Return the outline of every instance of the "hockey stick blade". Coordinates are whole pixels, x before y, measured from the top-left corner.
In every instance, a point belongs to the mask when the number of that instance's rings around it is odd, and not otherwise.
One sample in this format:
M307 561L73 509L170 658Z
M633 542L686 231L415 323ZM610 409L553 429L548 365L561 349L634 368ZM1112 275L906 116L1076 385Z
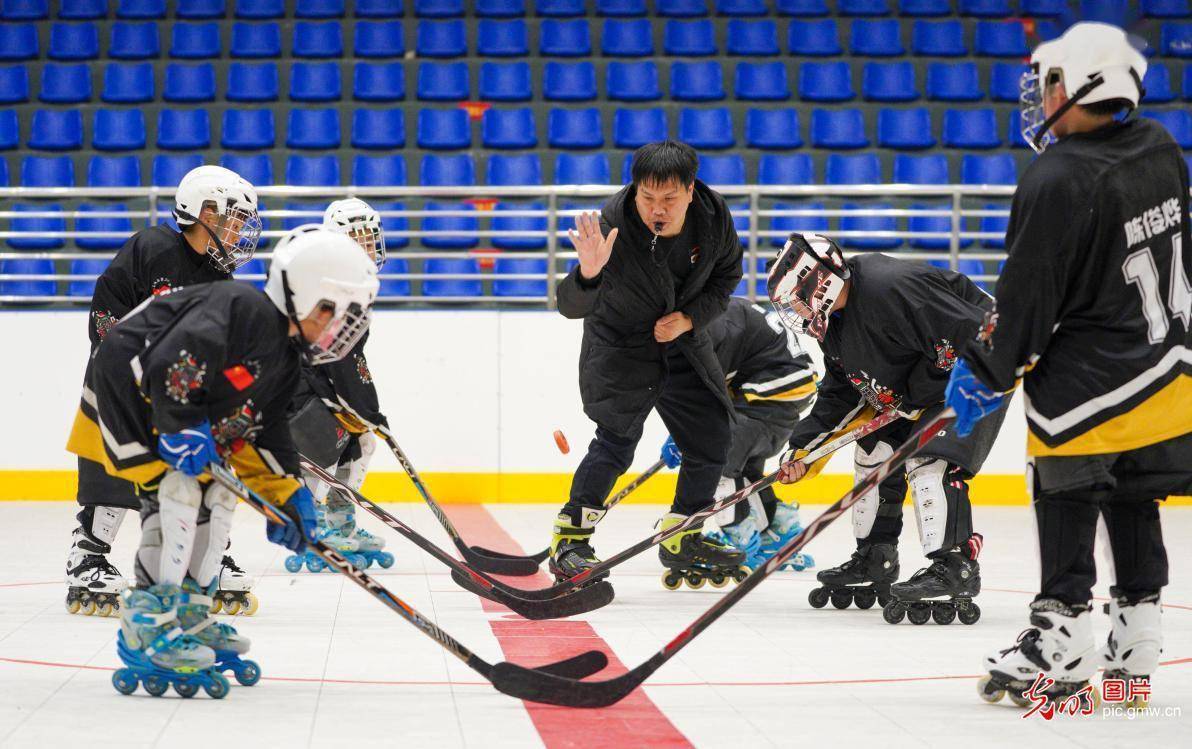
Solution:
M492 551L481 547L469 546L458 538L454 540L458 549L468 563L480 570L495 574L524 577L536 574L540 568L541 560L537 560L533 557L515 556Z
M504 605L525 618L532 620L545 620L562 618L586 613L606 605L614 599L614 588L606 581L580 588L565 596L542 600L528 600L512 595L507 589L493 586L486 590L458 570L452 570L451 577L461 588L492 601Z
M479 546L474 545L470 547L476 553L499 559L525 559L534 560L537 564L541 564L548 557L550 552L549 547L537 553L530 555L515 555L489 549Z
M608 664L608 659L606 654L600 651L591 650L562 661L533 669L528 669L538 673L572 679L581 679L594 674L604 669Z
M615 704L639 687L667 658L657 654L648 661L622 675L609 680L588 682L568 678L546 670L548 666L532 670L506 661L495 664L491 673L491 680L495 688L507 695L533 702L580 708L600 708Z

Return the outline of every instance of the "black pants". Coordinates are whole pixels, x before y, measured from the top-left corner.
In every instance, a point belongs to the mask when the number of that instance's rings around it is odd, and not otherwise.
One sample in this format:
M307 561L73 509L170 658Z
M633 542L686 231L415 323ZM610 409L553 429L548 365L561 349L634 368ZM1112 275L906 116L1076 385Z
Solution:
M1105 520L1114 566L1114 582L1111 593L1134 601L1156 593L1168 583L1168 562L1160 524L1159 502L1170 495L1192 491L1192 433L1161 443L1121 453L1085 456L1034 458L1031 465L1034 507L1038 529L1041 566L1040 598L1054 598L1074 606L1088 605L1096 578L1094 554L1098 516Z
M736 420L731 429L731 443L723 472L724 477L738 479L739 488L765 477L765 462L785 450L791 434L799 419L799 409L795 403L770 400L746 401L742 398L734 401ZM778 498L771 486L758 493L768 521L773 520ZM734 522L739 522L749 515L749 502L741 502L735 506Z
M78 482L77 503L84 507L95 506L119 507L138 511L141 502L137 495L135 484L108 474L101 464L79 457L78 462Z
M724 466L730 441L730 418L724 406L676 346L670 346L665 360L667 367L654 408L670 432L683 456L672 512L690 514L710 506ZM594 437L573 478L569 501L562 512L577 517L584 507L602 508L615 482L631 465L641 435L647 412L642 414L629 432L623 434L598 424Z

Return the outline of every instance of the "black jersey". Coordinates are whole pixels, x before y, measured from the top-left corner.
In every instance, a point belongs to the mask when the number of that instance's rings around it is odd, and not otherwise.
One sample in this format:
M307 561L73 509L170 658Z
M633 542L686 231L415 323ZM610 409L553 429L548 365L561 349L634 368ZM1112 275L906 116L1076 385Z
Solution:
M855 256L846 262L852 276L845 308L832 314L822 346L826 372L819 386L815 406L795 429L790 442L795 449L813 449L851 422L867 405L877 412L893 409L909 415L942 402L959 343L974 339L994 301L962 273L875 253Z
M289 321L262 292L247 284L215 283L186 287L168 295L148 299L108 332L93 357L69 448L78 455L103 463L110 473L146 485L166 469L157 455L157 435L176 432L208 420L221 454L249 486L271 502L284 502L297 487L298 463L285 416L299 377L299 353L288 335Z
M1180 149L1163 127L1147 119L1137 119L1063 139L1047 148L1026 170L1015 191L1006 240L1009 256L996 288L1000 318L990 351L964 352L976 374L993 389L1010 390L1023 377L1028 427L1028 452L1033 455L1081 455L1119 452L1153 444L1192 431L1192 348L1188 334L1192 315L1192 249L1188 225L1189 176Z
M731 297L726 312L709 324L708 331L731 393L750 402L762 400L791 402L801 409L814 397L816 386L814 366L810 356L802 349L795 336L784 328L774 312L768 313L761 307L739 297Z
M302 376L291 406L292 413L298 411L313 398L317 398L329 404L340 404L346 406L372 424L387 426L387 421L380 411L378 395L364 352L364 347L369 337L367 332L350 352L342 360L312 367L303 363ZM366 427L355 420L341 414L331 406L342 424L351 432L360 433L367 431Z
M191 249L182 234L163 224L138 232L126 241L97 281L89 315L89 335L93 349L116 322L150 295L164 294L177 287L229 279L230 275L216 268L207 258Z

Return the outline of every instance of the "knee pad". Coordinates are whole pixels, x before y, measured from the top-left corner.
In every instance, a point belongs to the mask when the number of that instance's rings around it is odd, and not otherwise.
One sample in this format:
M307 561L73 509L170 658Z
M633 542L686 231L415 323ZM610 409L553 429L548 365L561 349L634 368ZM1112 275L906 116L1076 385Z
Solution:
M302 479L307 488L311 493L316 503L321 503L327 496L330 490L330 485L311 474L303 470L302 475ZM323 469L334 475L336 470L336 466L330 466Z
M855 539L864 539L868 537L872 529L878 513L880 486L875 486L864 494L852 507L852 519ZM864 476L894 455L893 447L884 441L878 441L870 451L866 451L860 444L856 445L854 458L855 482L859 483Z
M87 551L104 554L108 553L126 514L128 508L97 505L87 505L76 516L84 536L75 542L87 547Z
M934 458L911 458L907 463L907 476L914 502L916 518L924 554L929 554L942 548L945 542L945 536L948 520L948 498L945 491L945 484L948 465L946 460Z
M361 456L350 463L345 483L354 490L359 491L363 485L369 465L376 449L376 439L372 433L365 433L358 436L357 440Z
M1158 592L1133 602L1124 596L1114 597L1108 605L1111 622L1111 631L1105 648L1102 652L1106 671L1120 671L1129 676L1150 676L1156 670L1162 650L1161 609Z
M720 527L731 525L740 520L748 510L747 503L739 503L734 506L722 509L713 516L713 521ZM745 486L745 479L725 476L720 479L714 495L714 501L719 501L728 497Z
M222 559L229 542L233 517L238 497L221 485L213 484L208 486L203 498L203 506L207 516L205 522L200 521L196 534L194 551L189 566L190 575L204 588L210 585L217 577L222 566Z
M179 471L169 471L161 481L157 489L158 521L160 525L159 547L160 551L156 582L180 585L190 562L197 531L197 521L203 493L198 480Z

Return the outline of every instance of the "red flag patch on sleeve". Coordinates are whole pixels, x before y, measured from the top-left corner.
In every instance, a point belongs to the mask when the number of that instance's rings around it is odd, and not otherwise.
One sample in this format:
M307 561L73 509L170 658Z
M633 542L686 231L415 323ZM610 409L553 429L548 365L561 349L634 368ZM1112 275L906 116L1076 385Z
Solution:
M243 391L253 383L255 379L251 372L243 365L239 364L228 368L222 372L237 391Z

